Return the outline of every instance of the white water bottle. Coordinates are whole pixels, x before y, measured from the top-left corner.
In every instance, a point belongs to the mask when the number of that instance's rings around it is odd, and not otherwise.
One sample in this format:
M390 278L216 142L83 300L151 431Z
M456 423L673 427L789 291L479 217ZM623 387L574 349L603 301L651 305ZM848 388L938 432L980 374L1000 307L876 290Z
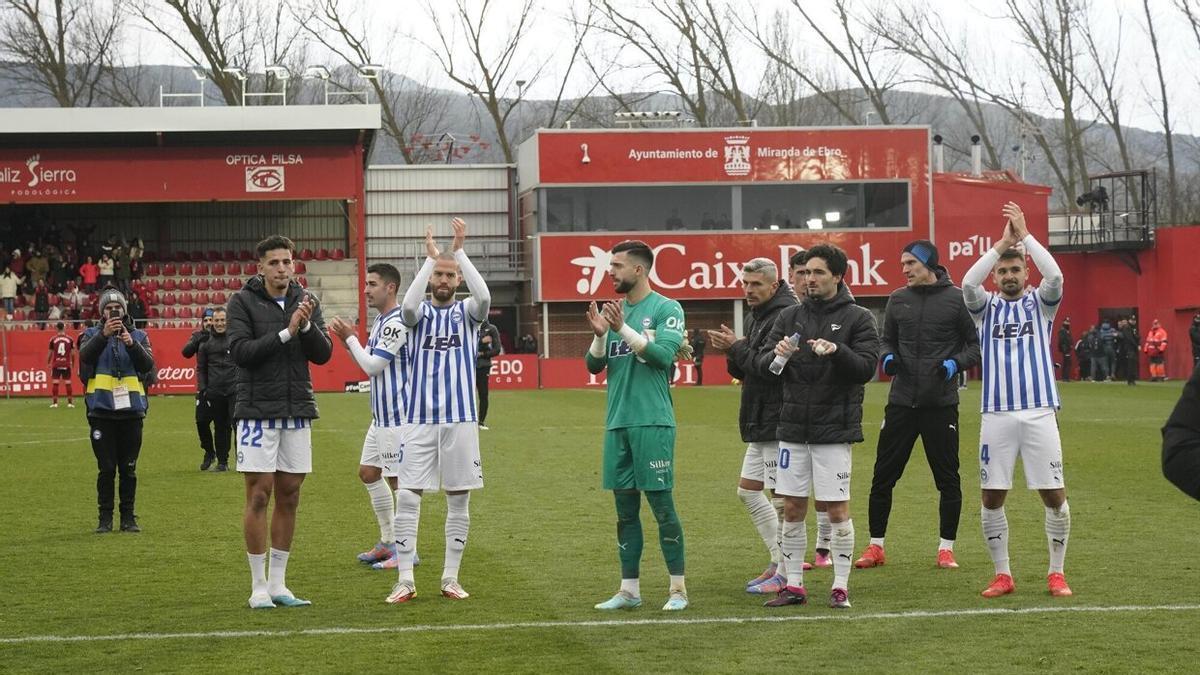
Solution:
M769 371L775 375L779 375L783 370L790 357L780 355L776 355L769 367ZM797 332L791 335L788 339L793 347L797 347L799 343L800 337L799 333Z

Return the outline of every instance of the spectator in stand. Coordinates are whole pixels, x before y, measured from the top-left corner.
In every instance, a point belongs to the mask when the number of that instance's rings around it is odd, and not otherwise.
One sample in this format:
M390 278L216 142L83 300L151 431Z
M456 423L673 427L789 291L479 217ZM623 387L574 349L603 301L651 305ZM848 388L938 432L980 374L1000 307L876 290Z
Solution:
M101 289L106 288L112 283L114 275L114 262L108 253L102 253L97 265L99 272L98 284Z
M99 279L99 267L93 262L93 258L89 254L79 269L79 273L83 281L83 290L88 293L95 292Z
M20 279L19 283L19 289L24 289L25 285L28 281L26 273L26 260L22 253L21 249L14 249L9 264L13 274Z
M702 386L703 382L703 373L702 368L704 356L704 352L707 344L699 328L695 328L690 341L692 347L693 357L696 373L696 386Z
M130 292L130 282L131 278L130 267L130 256L128 248L122 246L117 248L114 254L114 274L118 288L124 295L128 296Z
M50 302L49 300L50 292L43 279L37 281L34 293L34 319L40 322L39 328L45 329L50 307Z
M129 267L129 277L132 282L137 282L142 279L144 272L140 249L132 249L130 254Z
M27 274L27 280L31 287L36 288L40 282L44 282L47 278L49 270L49 263L47 258L41 250L32 252L32 256L27 262L26 268Z
M1200 366L1200 313L1194 315L1189 332L1191 343L1193 358L1193 368Z
M1166 331L1157 319L1152 322L1152 329L1148 332L1144 348L1149 358L1151 381L1166 381L1165 358L1168 340ZM1134 335L1134 346L1136 355L1136 335Z
M147 313L146 307L139 294L135 293L130 297L129 306L129 314L136 328L143 329L146 327Z
M87 301L87 295L81 291L76 281L71 281L67 283L67 289L62 295L63 304L66 309L65 314L66 318L74 322L74 327L79 328L78 323L82 317L82 313Z
M63 289L66 281L63 257L56 247L49 248L47 284L50 288L52 293L60 293Z
M531 334L527 333L520 339L520 351L523 353L534 354L538 354L538 346L536 338Z
M24 280L11 269L11 266L6 265L2 274L0 274L0 298L3 302L4 311L6 319L11 317L15 308L16 297L20 286Z

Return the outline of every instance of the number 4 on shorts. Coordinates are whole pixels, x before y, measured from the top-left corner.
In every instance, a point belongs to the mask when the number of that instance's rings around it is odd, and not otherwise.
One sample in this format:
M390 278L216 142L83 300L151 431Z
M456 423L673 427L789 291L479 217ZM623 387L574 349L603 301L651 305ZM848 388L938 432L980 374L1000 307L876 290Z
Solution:
M989 451L988 444L982 444L981 449L980 460L985 464L989 464Z

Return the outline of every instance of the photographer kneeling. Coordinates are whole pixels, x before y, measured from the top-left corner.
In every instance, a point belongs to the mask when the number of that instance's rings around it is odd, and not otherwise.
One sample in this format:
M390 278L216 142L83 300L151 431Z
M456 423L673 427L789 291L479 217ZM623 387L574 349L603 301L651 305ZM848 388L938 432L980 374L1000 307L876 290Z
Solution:
M136 488L136 465L142 442L143 420L149 407L141 378L153 372L154 363L149 340L145 332L134 328L128 315L126 298L111 287L100 296L101 324L85 331L80 349L81 376L86 382L86 404L92 446L98 465L97 494L99 513L98 533L111 532L113 523L114 477L119 471L120 515L120 530L139 533L134 507Z

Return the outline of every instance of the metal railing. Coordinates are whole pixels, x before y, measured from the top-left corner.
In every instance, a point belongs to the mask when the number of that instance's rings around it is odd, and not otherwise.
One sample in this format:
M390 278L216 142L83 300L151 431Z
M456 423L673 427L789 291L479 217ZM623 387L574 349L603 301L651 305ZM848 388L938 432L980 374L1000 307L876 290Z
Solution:
M471 261L482 274L510 274L519 279L526 279L529 274L525 260L526 240L477 238L465 241L464 248ZM424 240L398 237L368 237L367 242L368 262L390 262L398 264L402 270L418 268L426 256ZM448 243L441 240L440 245L444 246Z

